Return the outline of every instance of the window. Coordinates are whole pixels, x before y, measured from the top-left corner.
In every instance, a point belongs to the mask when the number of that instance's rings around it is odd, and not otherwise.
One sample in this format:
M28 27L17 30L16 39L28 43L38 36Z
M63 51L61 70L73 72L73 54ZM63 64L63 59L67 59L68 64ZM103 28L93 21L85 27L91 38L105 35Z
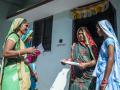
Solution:
M41 42L43 46L45 51L50 51L51 50L51 46L52 32L53 17L54 16L50 16L50 17L45 18L35 21L33 25L33 45L36 46L38 46Z

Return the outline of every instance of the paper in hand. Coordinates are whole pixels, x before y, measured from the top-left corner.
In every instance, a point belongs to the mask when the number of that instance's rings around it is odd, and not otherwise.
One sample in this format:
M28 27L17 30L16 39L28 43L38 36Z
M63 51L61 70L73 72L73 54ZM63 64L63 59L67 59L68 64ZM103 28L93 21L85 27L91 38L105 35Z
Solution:
M62 60L61 61L61 62L67 64L72 65L79 66L79 63L70 61L64 59Z

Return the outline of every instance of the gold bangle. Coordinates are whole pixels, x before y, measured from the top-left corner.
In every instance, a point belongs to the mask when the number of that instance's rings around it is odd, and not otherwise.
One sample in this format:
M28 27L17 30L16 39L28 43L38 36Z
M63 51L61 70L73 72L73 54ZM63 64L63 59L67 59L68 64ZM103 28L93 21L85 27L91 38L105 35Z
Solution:
M21 55L20 54L20 50L18 50L18 54L19 58Z
M28 51L24 50L24 54L27 54L27 52Z

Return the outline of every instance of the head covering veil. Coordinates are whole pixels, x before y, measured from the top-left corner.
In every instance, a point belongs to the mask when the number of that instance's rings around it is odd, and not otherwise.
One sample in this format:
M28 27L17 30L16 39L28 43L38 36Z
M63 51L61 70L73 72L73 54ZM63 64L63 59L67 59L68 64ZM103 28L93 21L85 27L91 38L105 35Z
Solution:
M108 20L102 20L98 22L98 24L103 31L108 37L113 39L115 43L114 44L115 46L114 53L115 51L114 56L114 64L113 68L114 72L114 76L113 76L115 80L115 81L119 82L119 86L120 84L120 80L119 76L120 72L120 48L119 43L117 39L113 29L112 26Z
M83 45L88 47L93 58L93 59L97 60L98 56L96 52L98 52L97 46L90 33L88 29L86 28L88 27L80 27L77 32L77 37L78 39L78 34L81 30L85 39L84 43L83 41L79 43L81 43Z
M12 23L12 24L8 33L6 37L7 38L12 32L16 32L15 31L22 23L25 19L23 18L16 18Z
M88 46L88 44L91 46L95 45L96 47L96 44L93 39L90 33L86 27L80 27L77 31L77 37L78 39L78 34L81 30L83 33L83 37L84 35L85 40L84 44ZM81 42L80 41L80 43L81 43Z

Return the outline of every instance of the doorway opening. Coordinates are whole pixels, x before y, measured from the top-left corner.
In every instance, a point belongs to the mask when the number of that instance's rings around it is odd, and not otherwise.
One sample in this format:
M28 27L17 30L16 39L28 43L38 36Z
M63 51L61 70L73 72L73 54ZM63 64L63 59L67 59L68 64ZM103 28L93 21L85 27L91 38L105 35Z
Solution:
M77 19L73 20L73 40L72 38L73 42L77 42L77 37L76 36L78 35L76 35L78 28L82 26L87 27L91 34L98 47L98 51L99 50L103 41L103 38L100 38L97 33L96 26L97 22L101 20L106 19L110 21L115 31L117 37L117 33L116 18L116 13L115 9L111 3L109 1L109 8L105 11L101 13L99 13L96 15L90 17L79 19Z

